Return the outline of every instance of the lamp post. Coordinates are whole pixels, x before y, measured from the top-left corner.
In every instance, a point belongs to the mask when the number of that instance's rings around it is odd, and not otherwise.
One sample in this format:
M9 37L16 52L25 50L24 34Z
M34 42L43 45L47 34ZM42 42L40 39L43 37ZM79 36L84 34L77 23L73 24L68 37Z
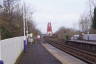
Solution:
M27 47L27 43L26 30L26 17L25 8L25 4L23 0L23 23L24 35L24 51L26 51Z

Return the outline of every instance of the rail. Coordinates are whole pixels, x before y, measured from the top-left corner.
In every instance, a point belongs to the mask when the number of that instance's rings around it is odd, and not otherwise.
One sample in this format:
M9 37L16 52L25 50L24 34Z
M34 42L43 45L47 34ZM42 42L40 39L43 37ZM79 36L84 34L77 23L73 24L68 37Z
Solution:
M91 44L83 43L79 42L81 43L73 41L66 41L66 42L59 40L60 41L56 40L55 40L51 38L45 38L46 41L50 44L65 52L70 54L88 63L89 64L96 64L96 45L92 44L91 46Z

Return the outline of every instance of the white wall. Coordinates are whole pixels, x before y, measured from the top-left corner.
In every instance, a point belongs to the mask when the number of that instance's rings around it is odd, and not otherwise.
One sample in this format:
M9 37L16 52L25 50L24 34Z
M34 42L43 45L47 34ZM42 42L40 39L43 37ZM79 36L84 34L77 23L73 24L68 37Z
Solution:
M24 44L23 43L24 37L13 37L15 38L5 39L7 40L2 40L0 41L1 47L0 45L1 49L1 60L3 60L4 64L13 64L17 61L16 60L20 54L23 50L24 48Z

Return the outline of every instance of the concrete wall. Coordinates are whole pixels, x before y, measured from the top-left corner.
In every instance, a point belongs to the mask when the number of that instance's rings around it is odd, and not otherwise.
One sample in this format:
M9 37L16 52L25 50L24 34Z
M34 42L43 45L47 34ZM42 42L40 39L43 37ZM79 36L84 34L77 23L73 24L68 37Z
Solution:
M15 37L13 38L8 39L4 40L2 40L0 41L0 45L1 49L0 47L1 51L0 53L1 57L0 56L1 60L3 60L4 64L13 64L17 61L16 60L23 50L24 48L24 41L23 43L24 37Z
M83 36L84 41L85 40L96 40L96 34L88 34L90 35L86 34Z

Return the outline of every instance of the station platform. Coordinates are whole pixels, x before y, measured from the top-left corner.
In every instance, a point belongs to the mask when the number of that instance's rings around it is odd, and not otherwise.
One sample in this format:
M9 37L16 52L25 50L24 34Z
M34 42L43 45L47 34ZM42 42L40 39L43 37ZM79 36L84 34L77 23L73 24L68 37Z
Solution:
M47 43L46 44L42 44L52 55L56 58L63 64L88 64L84 62L79 59L76 58L71 55L68 54L58 49Z
M66 53L58 49L47 43L36 43L34 44L27 49L26 54L25 52L19 63L20 64L88 64L84 62Z
M20 59L18 64L63 64L61 62L52 55L46 50L47 49L43 47L41 43L36 43L34 44L28 48L26 52L24 53L22 58Z
M96 41L92 41L84 40L71 40L69 41L73 41L81 43L84 43L96 45Z

